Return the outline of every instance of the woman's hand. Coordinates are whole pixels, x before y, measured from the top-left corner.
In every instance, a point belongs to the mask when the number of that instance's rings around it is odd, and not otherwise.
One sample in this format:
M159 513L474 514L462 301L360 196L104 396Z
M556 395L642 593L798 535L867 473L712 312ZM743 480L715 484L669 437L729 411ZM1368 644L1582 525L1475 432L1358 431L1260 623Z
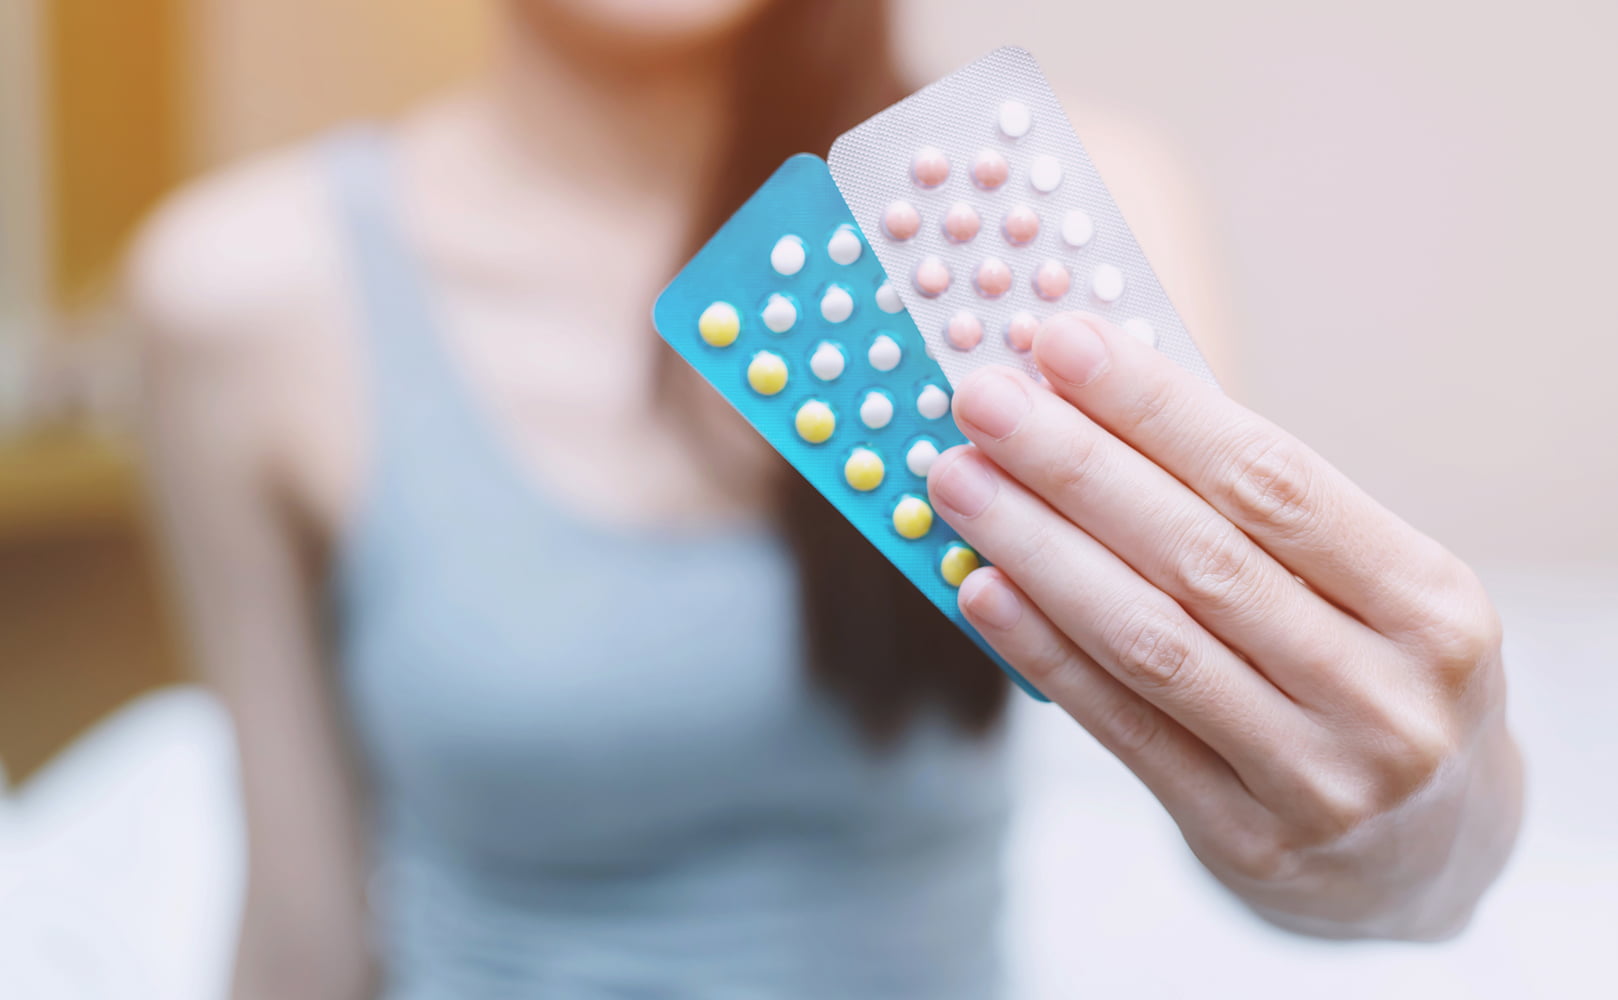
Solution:
M1520 816L1521 768L1504 720L1499 622L1480 584L1464 563L1380 506L1311 450L1152 350L1092 317L1066 313L1047 322L1033 349L1050 388L1004 368L981 369L958 386L955 419L972 442L940 457L928 481L936 510L995 566L975 571L959 589L962 611L1004 657L1134 771L1169 810L1203 864L1268 919L1319 934L1436 937L1457 931L1508 855Z

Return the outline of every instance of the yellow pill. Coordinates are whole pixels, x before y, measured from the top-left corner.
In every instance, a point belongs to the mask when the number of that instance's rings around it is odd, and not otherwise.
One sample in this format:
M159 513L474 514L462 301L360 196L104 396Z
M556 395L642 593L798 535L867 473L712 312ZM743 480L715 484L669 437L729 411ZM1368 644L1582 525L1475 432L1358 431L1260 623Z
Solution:
M933 519L933 513L929 505L918 497L906 496L894 508L892 518L895 529L902 537L913 540L924 537L930 529Z
M940 571L946 582L953 587L959 587L966 577L981 565L980 560L976 552L965 545L955 544L948 547L941 560Z
M880 456L874 451L868 448L857 448L849 455L844 468L845 479L851 487L862 492L868 492L880 486L884 478L885 472L884 464Z
M762 395L771 396L780 392L787 383L788 375L786 363L779 355L772 352L762 351L755 355L751 361L747 370L748 382L753 389Z
M795 422L796 431L804 440L814 444L822 443L831 437L835 429L836 421L834 413L828 405L818 400L810 400L802 405L797 412Z
M736 340L740 329L740 321L738 311L727 302L715 302L705 309L698 321L699 334L705 342L714 347L727 347Z

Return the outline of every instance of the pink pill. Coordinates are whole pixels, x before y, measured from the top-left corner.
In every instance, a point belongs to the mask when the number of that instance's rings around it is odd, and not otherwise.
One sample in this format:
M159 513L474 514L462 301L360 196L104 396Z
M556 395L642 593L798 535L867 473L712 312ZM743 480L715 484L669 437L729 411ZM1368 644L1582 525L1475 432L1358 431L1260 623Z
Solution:
M1026 352L1030 350L1039 327L1039 321L1029 312L1017 312L1009 321L1006 330L1006 339L1009 346L1015 351Z
M1006 239L1014 245L1025 245L1031 242L1037 237L1040 227L1039 216L1028 206L1015 206L1004 216L1002 228Z
M911 170L916 182L927 188L937 187L947 179L950 171L950 164L944 153L937 148L928 146L920 149L914 154Z
M978 234L981 224L980 219L976 211L964 202L957 202L951 206L946 215L943 224L946 235L954 242L968 242Z
M993 149L984 149L977 154L972 167L972 178L979 187L988 190L998 189L1009 178L1009 165L1004 157Z
M1012 282L1012 275L1008 266L998 258L990 257L985 259L979 264L975 274L975 284L980 294L988 298L996 298L1008 292Z
M1069 289L1071 278L1067 269L1057 260L1046 260L1039 267L1035 273L1033 282L1036 293L1045 300L1054 301L1063 297Z
M914 274L914 285L920 293L928 297L935 297L943 293L950 285L951 278L948 268L937 256L928 256L919 263Z
M947 338L953 347L961 351L969 351L981 342L983 331L981 323L975 315L966 311L959 311L951 317L946 330Z
M895 240L904 241L914 236L920 227L920 216L915 207L907 201L897 200L888 205L883 215L883 227L887 234Z

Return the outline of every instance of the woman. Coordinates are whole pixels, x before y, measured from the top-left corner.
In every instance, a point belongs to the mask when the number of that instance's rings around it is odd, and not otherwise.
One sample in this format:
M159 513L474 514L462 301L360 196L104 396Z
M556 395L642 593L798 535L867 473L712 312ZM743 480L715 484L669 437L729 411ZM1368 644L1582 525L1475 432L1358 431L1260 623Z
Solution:
M179 196L149 227L134 255L132 287L145 322L153 469L204 667L236 718L250 845L249 885L236 972L237 996L985 996L994 994L1003 684L993 670L657 344L646 319L649 300L689 251L790 151L813 149L898 96L880 4L794 0L507 0L506 44L489 82L381 131L346 133L228 173ZM1319 933L1433 936L1457 927L1500 865L1517 826L1517 760L1501 720L1500 670L1490 611L1462 566L1380 510L1293 441L1081 316L1043 330L1038 348L1055 394L988 372L960 387L957 415L976 445L945 456L930 484L938 510L997 563L962 586L963 606L993 644L1130 765L1163 801L1209 868L1268 917ZM1151 169L1112 173L1171 289L1197 288L1179 236L1163 232ZM1141 158L1098 148L1103 168Z

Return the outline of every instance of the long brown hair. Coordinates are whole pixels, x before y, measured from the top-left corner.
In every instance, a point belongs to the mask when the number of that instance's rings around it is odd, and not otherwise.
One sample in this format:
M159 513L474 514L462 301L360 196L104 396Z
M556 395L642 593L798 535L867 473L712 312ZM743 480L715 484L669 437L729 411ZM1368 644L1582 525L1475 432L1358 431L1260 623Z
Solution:
M847 704L864 734L876 745L892 741L921 709L940 709L968 732L985 732L999 716L1009 688L1000 672L813 488L782 460L776 478L779 521L799 564L811 669L815 677ZM702 243L790 154L807 151L824 155L836 135L904 95L890 46L888 3L883 0L776 0L747 27L739 47L729 139L716 163L708 193L695 219L690 250ZM671 349L662 360L666 386L685 397L705 389Z

